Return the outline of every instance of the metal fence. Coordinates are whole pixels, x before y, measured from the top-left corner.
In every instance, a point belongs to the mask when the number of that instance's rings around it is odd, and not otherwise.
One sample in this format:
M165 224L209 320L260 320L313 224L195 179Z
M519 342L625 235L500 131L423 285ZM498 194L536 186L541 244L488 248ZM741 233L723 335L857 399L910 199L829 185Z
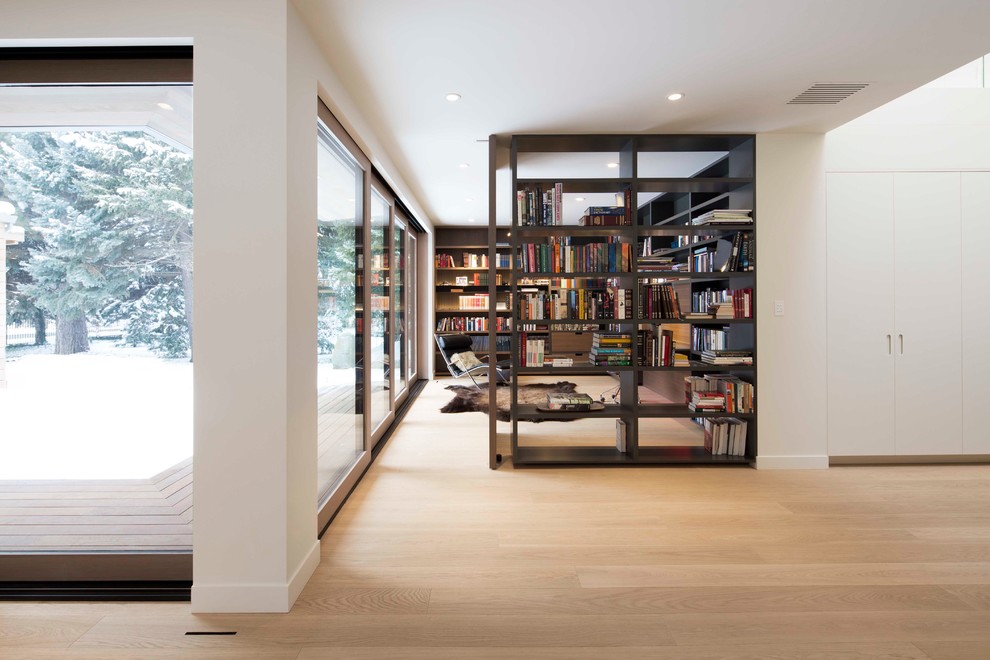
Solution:
M35 340L35 329L33 325L26 324L22 325L6 325L6 346L12 346L33 345ZM88 335L90 339L114 339L123 337L125 324L113 324L115 325L102 326L90 325L88 329ZM46 336L49 343L53 343L55 339L56 325L53 320L46 323Z

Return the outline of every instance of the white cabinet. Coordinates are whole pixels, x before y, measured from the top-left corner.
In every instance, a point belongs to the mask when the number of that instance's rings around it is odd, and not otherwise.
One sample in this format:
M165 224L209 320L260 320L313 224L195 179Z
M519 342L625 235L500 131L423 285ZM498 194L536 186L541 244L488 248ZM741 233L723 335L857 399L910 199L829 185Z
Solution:
M891 455L895 453L894 428L894 377L893 334L894 330L893 179L892 174L841 174L829 174L827 181L827 249L828 443L830 455Z
M828 175L827 203L828 231L828 420L829 454L835 456L940 455L963 453L962 292L962 237L960 172L918 173L845 173Z
M990 403L990 352L987 347L990 330L990 229L990 172L963 172L961 176L962 258L962 316L963 452L967 454L990 454L990 426L986 409Z

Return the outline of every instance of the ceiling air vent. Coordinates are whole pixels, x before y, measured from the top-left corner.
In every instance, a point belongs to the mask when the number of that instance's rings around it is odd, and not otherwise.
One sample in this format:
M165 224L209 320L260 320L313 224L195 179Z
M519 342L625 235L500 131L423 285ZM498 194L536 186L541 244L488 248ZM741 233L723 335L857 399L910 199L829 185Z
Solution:
M816 83L806 90L788 102L788 104L836 104L846 99L855 93L867 87L869 83Z

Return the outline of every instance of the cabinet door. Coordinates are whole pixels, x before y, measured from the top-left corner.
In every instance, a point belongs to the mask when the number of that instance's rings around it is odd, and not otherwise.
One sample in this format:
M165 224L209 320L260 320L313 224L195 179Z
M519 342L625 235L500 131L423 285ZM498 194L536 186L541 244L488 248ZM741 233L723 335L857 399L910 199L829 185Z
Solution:
M986 407L990 399L990 353L987 349L987 334L990 329L990 239L990 172L967 172L961 174L962 260L962 289L963 450L967 454L990 454L990 425L987 420Z
M962 452L962 393L961 266L960 173L898 173L894 175L895 259L895 334L896 447L898 455L926 455L957 454Z
M895 450L894 434L893 281L893 175L884 173L836 173L827 175L827 304L828 450L832 456L893 455Z

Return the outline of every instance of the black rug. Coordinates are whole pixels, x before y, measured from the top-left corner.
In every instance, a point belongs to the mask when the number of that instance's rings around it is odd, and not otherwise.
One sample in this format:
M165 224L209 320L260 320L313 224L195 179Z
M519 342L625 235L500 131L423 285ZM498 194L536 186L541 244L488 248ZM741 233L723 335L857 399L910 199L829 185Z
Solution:
M480 390L472 386L451 385L444 388L454 392L456 396L439 411L442 413L482 412L489 414L489 393L487 383L483 383ZM541 383L524 384L518 387L517 403L527 405L545 404L547 393L572 393L576 391L576 383L561 381L553 384ZM497 413L496 418L500 421L511 421L509 409L511 398L510 386L497 387ZM549 416L546 420L559 421L575 421L572 419L561 419ZM536 419L531 421L539 422L544 420Z

